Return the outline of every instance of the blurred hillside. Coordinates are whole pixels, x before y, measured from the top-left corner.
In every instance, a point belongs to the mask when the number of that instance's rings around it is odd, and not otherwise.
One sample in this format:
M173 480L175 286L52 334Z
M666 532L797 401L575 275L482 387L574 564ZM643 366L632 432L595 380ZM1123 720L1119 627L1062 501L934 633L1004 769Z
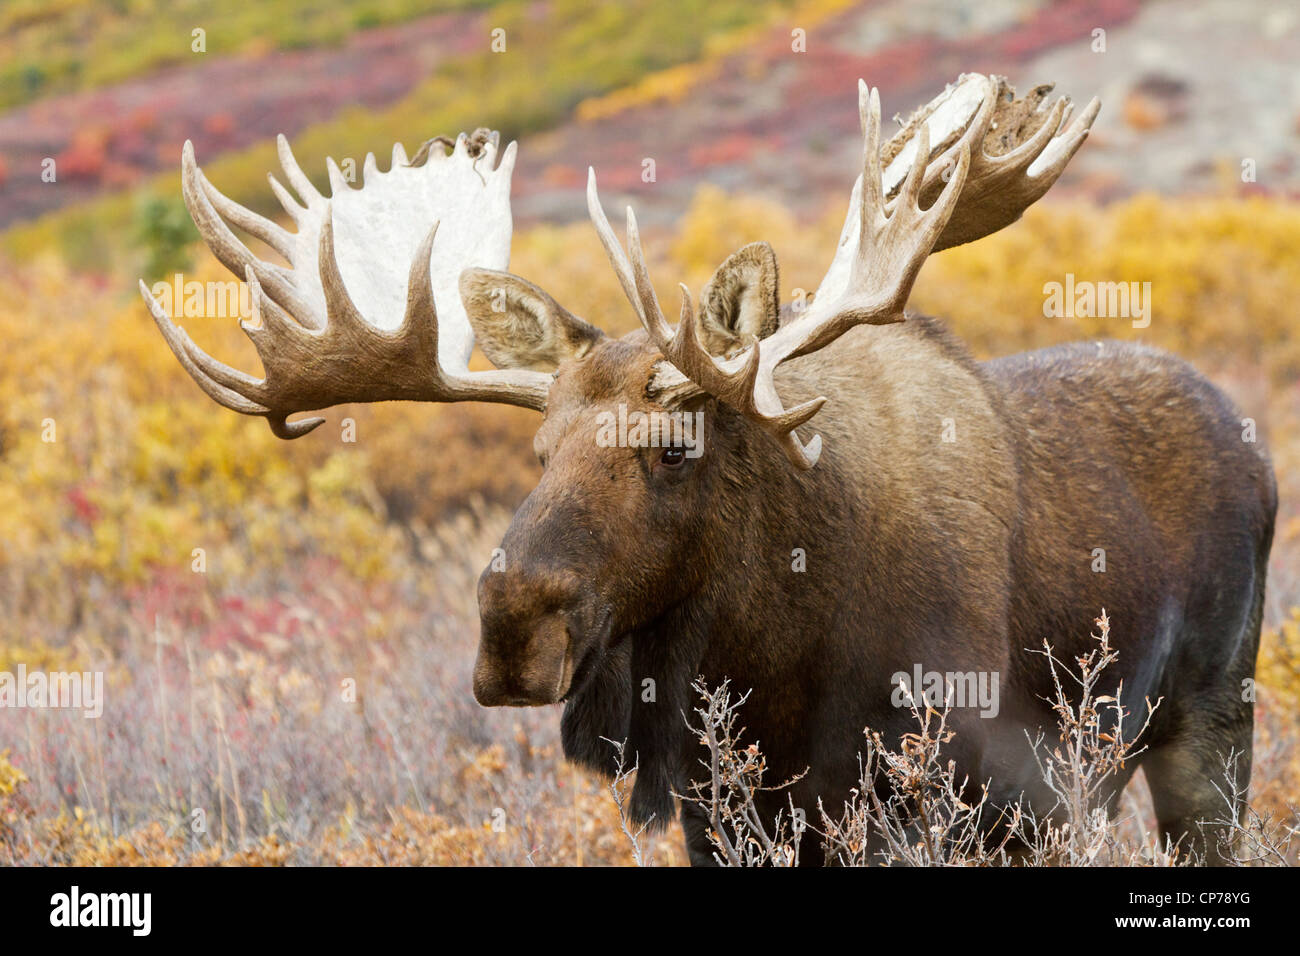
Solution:
M907 112L963 71L1003 72L1024 88L1047 79L1081 101L1098 94L1106 104L1088 145L1059 189L1107 199L1153 189L1168 194L1225 190L1293 195L1300 189L1296 150L1300 127L1300 10L1262 0L1103 0L996 0L970 5L905 0L795 0L602 6L596 16L580 3L443 3L421 17L412 5L394 1L333 4L322 14L304 1L248 7L218 3L210 14L183 3L156 22L142 9L110 17L114 4L68 4L77 14L22 16L23 4L7 9L11 77L0 83L9 107L0 120L0 226L29 223L5 236L4 248L21 258L53 246L87 269L123 258L122 237L144 193L174 202L180 147L190 137L206 170L236 200L273 213L262 175L274 164L268 138L283 131L303 156L359 158L483 124L526 139L516 177L516 215L522 223L581 219L585 166L596 165L610 200L643 199L648 222L665 222L705 183L759 191L812 215L838 196L856 163L857 132L852 90L859 75L880 86L887 112ZM50 156L60 164L59 184L40 183L41 161ZM205 53L190 52L192 29L206 29ZM641 181L646 158L657 164L654 183ZM492 30L504 30L505 51L491 50ZM42 69L51 77L33 85L20 76ZM1252 182L1242 183L1242 163L1252 163ZM323 164L307 166L323 185Z
M276 166L271 135L286 131L307 171L324 187L324 163L487 124L521 140L512 271L543 284L560 302L617 335L635 321L584 213L584 167L597 166L607 207L635 202L661 297L680 279L697 291L726 254L754 239L772 240L781 263L781 296L815 287L830 259L858 160L856 77L881 85L887 113L920 105L963 70L1004 72L1023 88L1050 79L1078 98L1104 98L1098 127L1052 195L999 235L941 254L923 270L912 305L945 318L981 357L1098 335L1142 340L1180 352L1219 382L1257 423L1274 456L1282 498L1266 613L1253 799L1281 815L1300 790L1300 353L1296 134L1300 21L1272 3L997 0L974 3L713 0L707 3L534 3L276 2L261 5L20 2L0 12L0 356L0 666L103 669L111 706L94 722L61 712L0 712L0 863L628 863L628 850L602 787L561 761L556 711L482 710L469 692L478 623L473 585L514 508L536 481L532 413L494 406L385 405L333 409L311 437L282 443L261 422L215 407L169 353L134 291L137 276L228 277L198 240L178 195L180 143L191 137L208 177L233 199L276 215L264 174ZM1151 282L1152 325L1136 331L1126 319L1043 318L1043 286L1069 272L1090 280ZM186 320L199 345L256 374L256 355L233 319ZM207 53L190 53L191 30L206 25ZM682 861L671 831L655 859ZM56 158L58 182L40 182L42 157ZM339 440L343 418L357 420L357 442ZM506 52L492 53L490 30L505 29ZM207 831L191 830L193 808L207 809ZM807 53L792 51L792 30L806 30ZM1255 182L1241 181L1242 158L1255 160ZM656 181L642 182L643 159L656 159ZM345 680L362 689L358 700L339 695Z

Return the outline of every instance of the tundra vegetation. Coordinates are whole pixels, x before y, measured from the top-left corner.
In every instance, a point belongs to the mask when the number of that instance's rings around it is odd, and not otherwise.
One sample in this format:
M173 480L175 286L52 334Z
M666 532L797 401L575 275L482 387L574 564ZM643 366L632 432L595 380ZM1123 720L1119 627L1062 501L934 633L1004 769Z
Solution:
M539 472L529 446L535 423L530 412L472 406L367 405L336 410L357 422L358 442L280 442L257 420L218 414L160 343L123 274L110 286L50 258L0 268L0 423L0 607L0 669L104 670L110 703L101 719L33 710L0 714L0 831L6 863L632 864L633 853L605 784L563 761L555 716L539 710L482 710L470 693L478 620L474 581ZM1300 458L1300 335L1287 310L1300 294L1289 251L1300 247L1300 205L1229 197L1185 201L1145 196L1108 206L1045 201L1013 228L934 257L920 277L913 302L948 321L982 357L1103 334L1149 341L1188 357L1229 390L1266 435L1277 471L1281 505L1260 654L1250 805L1258 818L1294 828L1300 781ZM843 219L838 207L812 220L759 198L703 188L676 228L647 237L652 270L698 286L730 251L761 236L782 236L782 296L815 283ZM518 232L511 268L548 277L551 293L626 332L635 322L589 224ZM1062 277L1065 261L1079 275L1148 278L1163 303L1151 327L1139 333L1092 318L1041 319L1043 283ZM1154 820L1139 773L1111 834L1134 847L1150 846ZM253 349L231 322L190 323L203 347L251 368ZM646 839L655 865L685 863L678 832ZM228 272L197 246L197 278L225 281ZM340 683L351 676L371 689L357 705L343 703ZM41 422L53 417L58 440L42 442ZM195 574L193 549L204 549L207 571Z
M0 670L103 672L110 704L96 721L63 711L0 711L0 860L7 863L156 864L684 864L680 830L652 834L631 811L634 760L621 740L607 741L616 776L607 783L564 761L555 712L478 708L471 693L478 614L475 571L491 562L512 510L537 483L531 412L474 405L342 407L311 440L280 443L259 423L213 410L163 348L128 287L151 252L193 260L186 277L219 284L230 279L202 246L177 247L170 227L142 254L121 242L129 203L120 194L9 232L3 245L21 259L0 264ZM1300 771L1296 710L1300 700L1300 519L1296 459L1300 452L1300 343L1288 310L1300 288L1291 260L1300 240L1300 206L1284 200L1236 199L1231 189L1203 200L1142 197L1103 207L1047 199L1012 229L935 256L920 277L910 307L943 317L980 359L1097 336L1143 341L1185 356L1233 397L1274 457L1281 498L1257 672L1253 760L1247 797L1238 754L1223 755L1220 825L1237 835L1227 863L1294 863ZM974 799L944 754L955 739L950 713L918 704L902 737L863 727L860 771L885 775L892 790L791 812L748 720L747 687L696 683L686 708L705 772L680 797L708 818L706 852L724 864L789 864L812 855L847 864L1182 864L1194 858L1161 842L1140 771L1112 817L1097 814L1096 793L1143 748L1141 711L1107 740L1093 714L1114 714L1115 676L1128 651L1124 623L1096 607L1055 639L1081 649L1080 659L1043 646L1040 661L1060 739L1043 738L1038 774L1059 799L1065 826ZM843 206L817 214L706 186L674 227L645 231L650 275L702 288L718 262L753 240L773 239L781 259L780 302L814 287L839 232ZM533 227L515 235L511 267L618 336L639 325L589 225ZM1045 317L1044 293L1069 277L1150 284L1155 311L1148 327L1074 310ZM231 320L188 319L185 326L204 349L242 368L257 368L257 356ZM259 146L208 170L243 202L261 193L270 150ZM691 84L691 64L578 109L590 116ZM469 127L481 117L434 76L425 97L449 103L442 128ZM990 813L1003 814L1029 851L973 839ZM304 152L318 158L355 124L342 120L315 128ZM369 118L368 130L392 128L394 115L428 117L415 100ZM719 18L744 24L743 5L712 5ZM612 62L597 88L628 80ZM754 801L758 793L775 793L779 816ZM151 187L173 196L174 176Z

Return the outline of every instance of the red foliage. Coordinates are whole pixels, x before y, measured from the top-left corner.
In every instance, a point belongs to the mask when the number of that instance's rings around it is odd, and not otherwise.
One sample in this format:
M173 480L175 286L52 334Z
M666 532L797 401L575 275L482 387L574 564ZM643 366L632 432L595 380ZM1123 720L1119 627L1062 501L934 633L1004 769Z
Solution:
M100 511L97 505L88 498L83 486L78 486L69 490L66 494L66 498L71 505L78 520L89 526L93 526L100 516Z
M744 162L757 148L760 142L749 135L743 133L711 140L691 148L688 154L689 163L696 167L706 167Z
M57 175L72 179L98 180L104 167L107 146L110 138L106 130L86 129L76 132L69 147L56 156Z

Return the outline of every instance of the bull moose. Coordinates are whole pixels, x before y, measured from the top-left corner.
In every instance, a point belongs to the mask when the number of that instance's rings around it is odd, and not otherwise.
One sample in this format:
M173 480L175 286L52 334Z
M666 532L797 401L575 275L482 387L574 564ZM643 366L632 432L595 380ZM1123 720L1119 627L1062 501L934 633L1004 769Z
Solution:
M1142 345L1097 340L979 362L934 319L903 313L916 276L929 254L1007 227L1054 183L1086 137L1100 105L1095 99L1070 123L1070 103L1042 86L1020 99L1001 77L964 75L881 146L879 92L858 84L864 159L827 276L802 308L780 305L777 259L767 242L748 244L721 264L696 303L683 285L678 325L668 325L649 276L630 208L625 250L609 225L589 174L588 211L642 328L613 340L507 268L512 227L509 192L517 148L480 135L409 161L399 143L386 173L367 156L363 187L352 188L329 159L330 198L318 192L279 137L283 172L300 199L269 177L295 232L237 205L207 182L187 141L183 154L183 198L214 255L250 284L256 324L244 324L265 368L260 380L204 354L140 284L148 307L175 355L208 395L233 411L265 417L280 438L304 436L324 419L287 420L290 414L349 402L478 400L534 408L544 416L533 445L544 470L503 537L504 567L488 567L479 582L481 633L472 691L483 706L564 705L560 728L566 757L605 775L613 769L610 740L623 740L640 765L630 807L635 819L663 824L697 771L698 743L685 727L695 676L751 690L743 719L777 777L801 776L788 793L798 806L836 805L856 782L864 727L894 739L915 725L894 698L890 675L920 668L999 675L998 708L954 712L951 757L970 780L989 781L992 800L1053 811L1025 732L1054 726L1047 669L1029 651L1049 638L1063 657L1086 650L1089 623L1104 607L1114 626L1126 707L1161 699L1147 731L1148 750L1116 782L1144 767L1162 834L1214 861L1221 848L1201 823L1220 814L1221 756L1251 753L1253 712L1241 689L1254 670L1276 503L1272 465L1225 396L1181 359ZM597 441L613 416L693 416L699 434L678 430L667 440ZM682 821L692 862L712 861L705 816L683 801ZM288 268L255 258L230 227L261 239L288 261ZM468 371L475 338L495 370ZM760 795L759 809L775 814L788 796Z

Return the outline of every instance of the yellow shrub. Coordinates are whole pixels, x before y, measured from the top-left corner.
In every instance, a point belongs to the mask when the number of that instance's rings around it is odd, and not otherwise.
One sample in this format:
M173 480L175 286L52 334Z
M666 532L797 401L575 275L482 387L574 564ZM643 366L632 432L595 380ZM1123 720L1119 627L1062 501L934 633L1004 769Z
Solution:
M1276 628L1266 628L1262 635L1256 670L1258 682L1269 690L1279 692L1289 699L1291 708L1300 705L1300 607L1292 607L1288 617Z
M10 751L6 749L0 752L0 799L12 796L23 783L27 782L27 777L20 769L12 765L8 759Z

